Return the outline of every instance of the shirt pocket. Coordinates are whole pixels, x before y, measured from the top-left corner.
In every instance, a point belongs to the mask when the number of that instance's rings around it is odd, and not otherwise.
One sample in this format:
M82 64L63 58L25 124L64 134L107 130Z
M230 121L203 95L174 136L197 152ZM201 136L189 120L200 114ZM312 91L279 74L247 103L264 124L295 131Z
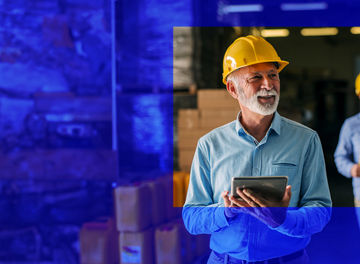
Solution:
M298 170L298 166L296 162L287 160L282 160L280 161L273 161L272 163L271 174L274 176L288 176L289 180L290 182L291 180L291 179L295 177Z
M296 207L298 204L300 197L300 188L301 184L299 181L299 177L296 177L298 170L299 167L297 163L293 161L287 160L283 160L279 161L273 161L272 163L272 167L271 171L273 176L288 176L288 181L287 185L291 185L292 186L291 193L291 198L289 206L292 207Z

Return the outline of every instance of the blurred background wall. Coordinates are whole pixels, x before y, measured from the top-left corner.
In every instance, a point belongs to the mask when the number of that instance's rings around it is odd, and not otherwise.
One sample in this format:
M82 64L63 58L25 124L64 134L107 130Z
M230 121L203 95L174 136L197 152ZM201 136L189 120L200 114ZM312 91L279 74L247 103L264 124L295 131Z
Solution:
M85 222L100 216L112 214L112 183L117 177L116 153L112 149L111 74L111 46L110 1L44 1L0 1L0 169L0 242L0 262L11 263L41 263L47 261L53 263L75 263L79 261L79 233L81 225Z

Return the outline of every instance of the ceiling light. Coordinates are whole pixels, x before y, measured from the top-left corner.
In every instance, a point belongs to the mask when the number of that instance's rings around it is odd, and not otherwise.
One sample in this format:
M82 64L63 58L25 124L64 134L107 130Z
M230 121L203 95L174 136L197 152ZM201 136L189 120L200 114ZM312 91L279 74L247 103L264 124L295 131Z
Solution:
M354 34L360 34L360 27L352 27L350 30L351 33Z
M326 2L316 2L312 3L284 3L280 5L281 10L286 11L296 11L315 10L324 10L328 7Z
M337 35L338 31L338 29L336 28L327 28L323 27L325 28L305 28L301 29L301 35L306 36L322 36Z
M251 4L247 5L227 5L222 7L221 13L226 14L231 13L235 13L252 12L259 12L263 11L263 6L259 4Z
M264 37L287 37L289 34L289 30L287 29L265 29L261 30L261 36Z

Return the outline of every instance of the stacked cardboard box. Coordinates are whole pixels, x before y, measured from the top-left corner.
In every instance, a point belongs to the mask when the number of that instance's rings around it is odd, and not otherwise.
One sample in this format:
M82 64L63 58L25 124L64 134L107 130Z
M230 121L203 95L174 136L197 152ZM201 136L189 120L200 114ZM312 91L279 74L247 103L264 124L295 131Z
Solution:
M136 232L120 232L119 235L120 247L119 247L121 263L124 264L136 263L149 264L154 264L154 250L153 246L154 236L154 232L152 228L148 229Z
M116 230L115 226L114 219L110 218L105 219L99 219L96 221L85 223L82 227L80 231L80 264L112 264L119 263L118 248L118 244L115 230Z
M183 224L180 220L176 220L165 224L157 228L155 232L155 237L156 243L155 247L156 257L156 264L174 264L191 263L194 256L193 244L189 234L184 228Z
M239 110L238 102L224 89L204 89L198 91L197 98L198 109L183 109L179 110L178 117L178 160L179 166L182 171L190 171L191 165L198 139L213 129L230 122L236 119L236 116Z
M151 219L152 211L152 202L151 200L152 196L150 187L148 185L141 183L137 183L137 184L125 186L120 186L114 189L115 207L116 222L117 226L117 230L123 232L135 232L149 228L152 224L152 217Z
M115 264L142 263L146 264L161 263L191 263L209 252L209 236L205 235L192 237L186 230L181 219L181 211L185 200L190 174L185 172L174 172L173 177L167 176L132 184L115 187L113 195L114 201L115 221L111 219L106 221L85 223L80 233L81 263L96 264Z
M198 98L197 103L198 101L198 107L200 110L207 109L228 110L235 110L239 108L239 106L237 100L232 97L227 91L225 88L223 89L203 89L198 91Z
M152 184L142 183L138 183L130 185L120 186L114 189L114 199L116 222L118 233L120 264L137 263L151 264L154 262L153 245L153 236L154 234L152 226L153 220L153 199L157 199L152 188L159 187Z

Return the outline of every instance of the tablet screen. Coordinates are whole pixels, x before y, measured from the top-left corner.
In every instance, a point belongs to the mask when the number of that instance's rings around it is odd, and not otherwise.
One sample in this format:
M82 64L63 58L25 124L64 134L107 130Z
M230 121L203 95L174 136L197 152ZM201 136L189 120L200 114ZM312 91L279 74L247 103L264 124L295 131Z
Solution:
M236 199L242 200L236 192L237 187L238 188L242 189L246 188L250 189L254 192L259 194L268 200L274 200L278 201L282 200L287 184L288 180L288 176L249 176L247 177L233 177L231 184L231 193Z

